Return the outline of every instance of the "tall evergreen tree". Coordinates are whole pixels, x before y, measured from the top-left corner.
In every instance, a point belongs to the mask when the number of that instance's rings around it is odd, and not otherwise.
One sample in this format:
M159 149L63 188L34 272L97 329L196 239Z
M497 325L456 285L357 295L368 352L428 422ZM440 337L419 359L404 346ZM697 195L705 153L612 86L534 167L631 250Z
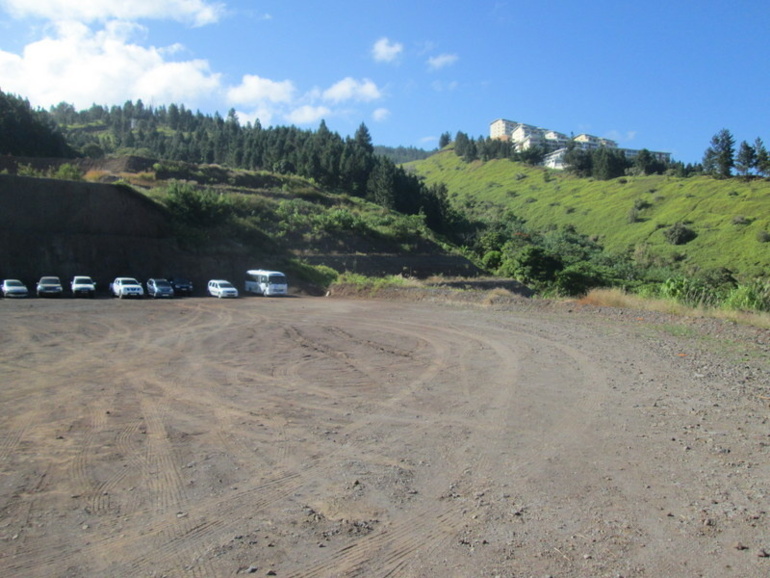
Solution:
M770 176L770 157L766 148L761 138L757 137L754 144L754 148L756 155L756 162L755 162L757 173L763 176Z
M721 178L726 178L731 176L731 170L734 165L735 140L728 129L723 129L713 136L709 148L704 152L703 163L704 172L713 176Z
M738 174L744 177L748 177L751 170L756 167L756 151L754 147L750 145L745 140L740 143L737 155L735 159L735 166Z

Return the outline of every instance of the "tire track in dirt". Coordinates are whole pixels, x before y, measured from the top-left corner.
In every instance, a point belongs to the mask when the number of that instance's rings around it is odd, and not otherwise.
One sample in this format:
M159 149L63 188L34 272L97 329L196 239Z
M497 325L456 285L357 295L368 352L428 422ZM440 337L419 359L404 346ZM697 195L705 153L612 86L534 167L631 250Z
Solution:
M439 543L450 542L463 526L464 522L459 514L461 506L438 507L434 501L422 507L412 508L409 519L392 523L386 534L375 534L359 542L356 548L347 546L326 561L304 572L299 572L297 576L323 576L339 572L357 574L355 568L374 555L378 555L378 567L383 570L388 567L388 573L397 572L407 557L417 549L428 550L439 547ZM442 352L422 374L400 392L403 396L419 387L429 384L447 362L452 348L442 331L430 341L434 349ZM357 429L365 428L370 431L381 426L383 417L373 421L370 413L366 418L347 427L344 432L351 434ZM423 338L429 332L422 324L415 330L406 331L400 324L397 331L410 334L418 334ZM345 454L358 455L364 447L357 448L355 442L347 442L344 448ZM398 404L401 398L397 395L380 404L392 408ZM390 552L383 563L381 552L384 548ZM324 353L329 353L329 346L315 348ZM460 343L467 343L467 334L460 336ZM437 509L441 512L438 517L439 521L434 521ZM349 338L350 334L346 332L335 332ZM442 528L437 530L436 523ZM374 346L381 350L385 348Z
M453 507L427 516L425 511L413 512L393 526L381 531L362 537L357 541L334 552L323 560L301 570L288 572L287 576L294 578L305 578L324 577L332 575L357 576L396 576L415 552L429 549L434 545L450 540L464 524L461 507ZM372 557L373 552L379 553L374 564ZM414 540L414 534L419 534L420 540Z
M285 576L419 576L450 567L460 575L490 575L493 548L499 575L507 554L510 573L527 574L531 562L540 574L571 575L600 566L565 548L565 535L600 519L603 507L618 513L593 535L603 548L633 547L634 540L658 532L648 543L661 544L667 539L659 520L632 517L641 510L622 505L642 496L626 478L605 484L599 464L611 468L629 461L607 427L619 423L601 413L619 408L621 392L605 397L618 381L608 381L608 348L591 357L597 342L586 329L563 336L558 323L543 319L420 305L248 300L226 302L198 300L157 303L115 302L112 333L80 359L89 378L79 381L71 367L59 366L64 396L83 399L53 402L35 413L36 402L13 395L31 425L7 445L26 443L42 452L57 450L59 463L81 476L69 483L89 488L76 503L89 509L91 518L73 512L71 496L56 496L62 475L50 471L44 489L61 523L28 490L18 508L3 510L38 532L1 546L0 573L22 575L209 576L234 574L248 560ZM67 349L34 342L34 367L5 370L19 380L28 374L38 382L28 393L57 399L56 376L34 375L36 365ZM74 433L61 443L48 441L61 425L50 422L58 402ZM0 426L11 437L24 423L21 417ZM494 545L471 549L491 533ZM306 506L322 513L319 519L307 519ZM620 526L623 513L628 514L632 527ZM86 447L94 451L90 461L80 455ZM645 568L680 568L660 562ZM372 522L362 533L356 522ZM583 490L593 505L582 506ZM564 481L579 470L580 480ZM78 530L84 518L90 529Z
M154 506L154 511L159 514L164 514L171 511L179 511L180 506L186 502L185 497L184 484L178 462L174 455L165 427L164 418L166 411L165 405L154 400L143 400L142 409L147 427L146 435L147 439L146 457L147 465L147 491Z
M237 510L239 504L247 498L251 511L258 511L262 508L267 508L286 498L305 484L316 477L315 471L321 463L317 458L315 463L305 463L301 469L294 472L282 473L275 472L280 476L275 479L275 485L271 486L261 485L259 490L255 489L238 492L234 495L230 494L227 500L215 499L208 503L204 502L196 504L189 514L190 518L203 516L207 516L206 512L220 516L227 512L232 504L232 508ZM223 532L229 524L223 522L219 524L212 524L203 529L194 536L184 536L187 542L201 540L203 544L216 540L216 535ZM182 538L176 538L171 534L165 533L159 538L163 543L169 544L167 557L173 558L176 554L172 544ZM257 492L259 497L255 500ZM350 451L348 447L344 451ZM270 487L272 491L266 491Z
M499 363L497 375L510 375L514 382L510 388L498 383L497 391L480 409L482 414L492 412L488 417L490 422L499 426L501 419L508 421L516 414L510 410L516 398L515 378L522 370L520 359L525 357L526 352L522 347L515 351L501 341L463 330L440 328L440 332L444 339L451 334L453 341L467 348L479 343L492 350ZM450 485L456 488L463 482L463 473L470 469L475 473L466 487L471 488L483 487L484 477L488 476L494 468L504 446L510 443L507 428L498 428L503 435L493 436L495 428L475 427L465 442L454 449L454 457L463 457L455 466L457 477ZM377 555L378 575L388 575L399 570L403 564L403 560L414 551L416 542L428 549L440 549L439 541L447 540L451 542L457 538L456 534L463 528L463 524L445 525L440 540L425 527L425 523L417 524L410 520L403 526L403 538L391 529L389 533L392 537L388 545L397 553L392 555L393 566L389 568L383 564L382 556L377 550L383 547L374 537L359 541L359 545L369 541L371 547L362 546L356 549L356 558L362 562ZM345 547L344 552L332 557L329 561L310 570L305 574L299 571L298 576L326 575L330 572L357 573L349 547ZM541 346L548 346L583 369L590 368L590 362L572 348L540 339ZM431 512L435 513L436 505L432 504L424 510L420 510L416 517L423 522L430 518ZM421 325L419 334L424 336L431 330ZM575 412L588 401L579 399ZM469 373L460 363L460 375ZM471 393L466 385L464 391L467 397ZM472 455L472 461L467 461L468 453ZM403 557L398 556L397 552L404 552ZM520 334L528 338L529 334ZM479 416L475 416L477 425ZM447 509L447 516L452 516ZM352 563L353 569L347 567Z

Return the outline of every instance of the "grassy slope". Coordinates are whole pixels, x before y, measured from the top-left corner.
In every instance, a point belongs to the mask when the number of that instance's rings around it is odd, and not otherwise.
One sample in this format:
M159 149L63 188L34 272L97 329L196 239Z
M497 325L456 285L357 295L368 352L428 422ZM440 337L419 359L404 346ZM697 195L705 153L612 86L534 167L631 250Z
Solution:
M762 180L747 182L736 179L720 180L704 177L685 179L664 176L630 177L608 181L572 178L564 173L529 167L506 160L466 164L449 149L427 159L406 164L407 169L425 177L427 183L443 182L447 185L451 201L457 206L470 208L477 215L499 215L501 207L509 208L536 229L571 224L581 233L595 236L611 252L631 251L646 244L647 253L665 261L678 261L688 270L727 267L743 278L764 276L770 264L770 243L759 242L758 233L770 230L770 182ZM678 221L685 223L697 233L697 238L685 245L674 246L666 242L663 230ZM629 224L629 213L638 199L650 205L641 211L637 222ZM743 224L735 224L736 217L742 217Z

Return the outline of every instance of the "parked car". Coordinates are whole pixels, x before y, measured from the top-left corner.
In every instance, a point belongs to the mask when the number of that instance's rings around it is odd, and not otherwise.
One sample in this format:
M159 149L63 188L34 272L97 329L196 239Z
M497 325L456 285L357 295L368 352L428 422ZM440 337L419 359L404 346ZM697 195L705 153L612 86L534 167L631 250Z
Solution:
M178 296L186 295L187 296L191 296L193 292L193 285L191 281L183 277L174 276L167 278L170 284L174 291L174 294Z
M112 295L119 298L130 297L141 297L144 295L144 291L140 283L135 278L127 277L118 277L111 283L110 288Z
M210 295L218 298L229 297L235 298L239 296L238 291L229 281L223 280L210 280L208 283L208 291Z
M7 279L2 282L2 291L3 297L28 297L28 289L20 280L14 279Z
M96 283L88 276L75 276L71 282L70 286L73 297L84 296L92 298L95 297Z
M169 281L163 278L151 278L146 281L147 295L153 298L170 298L174 297L175 292Z
M59 277L55 276L43 276L38 282L36 288L37 297L60 297L63 293L63 289Z

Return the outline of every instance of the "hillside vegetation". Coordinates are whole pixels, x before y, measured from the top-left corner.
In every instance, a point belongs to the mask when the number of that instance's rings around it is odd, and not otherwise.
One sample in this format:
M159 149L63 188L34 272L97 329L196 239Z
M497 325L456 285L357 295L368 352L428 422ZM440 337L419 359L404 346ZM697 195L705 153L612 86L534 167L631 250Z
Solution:
M698 306L770 310L770 282L766 278L770 247L770 223L767 214L770 168L766 149L759 138L753 147L743 142L737 156L728 130L713 140L704 166L647 163L641 153L632 163L602 148L569 163L570 173L537 168L537 158L511 149L501 141L442 136L442 151L425 159L404 148L403 165L377 153L363 122L352 138L332 133L322 120L317 131L240 123L233 109L225 118L194 113L183 106L149 107L128 101L124 105L77 111L64 103L45 112L29 110L32 125L53 135L60 128L72 152L71 163L61 160L42 175L62 179L79 179L84 171L88 180L113 180L114 174L100 175L97 166L125 156L146 157L144 168L125 178L171 213L177 241L196 250L247 251L300 256L309 265L358 272L363 261L369 273L397 272L413 275L485 272L524 283L545 295L584 295L594 288L609 287L642 295L673 299ZM10 121L8 114L0 115L0 141L25 142L28 130ZM9 106L30 109L26 100L1 94ZM19 164L9 172L33 177L36 172ZM22 154L18 143L5 153Z
M660 175L622 177L606 181L577 178L566 173L533 167L503 159L466 163L451 150L447 149L427 159L406 164L407 170L425 179L427 184L445 183L452 207L482 221L495 220L504 212L525 221L529 229L541 230L570 228L595 240L610 253L628 255L640 266L656 265L691 275L708 270L726 268L739 278L745 280L765 276L770 264L770 182L763 179L716 179L705 176L682 178ZM678 223L693 233L692 240L675 245L668 239L665 232Z

